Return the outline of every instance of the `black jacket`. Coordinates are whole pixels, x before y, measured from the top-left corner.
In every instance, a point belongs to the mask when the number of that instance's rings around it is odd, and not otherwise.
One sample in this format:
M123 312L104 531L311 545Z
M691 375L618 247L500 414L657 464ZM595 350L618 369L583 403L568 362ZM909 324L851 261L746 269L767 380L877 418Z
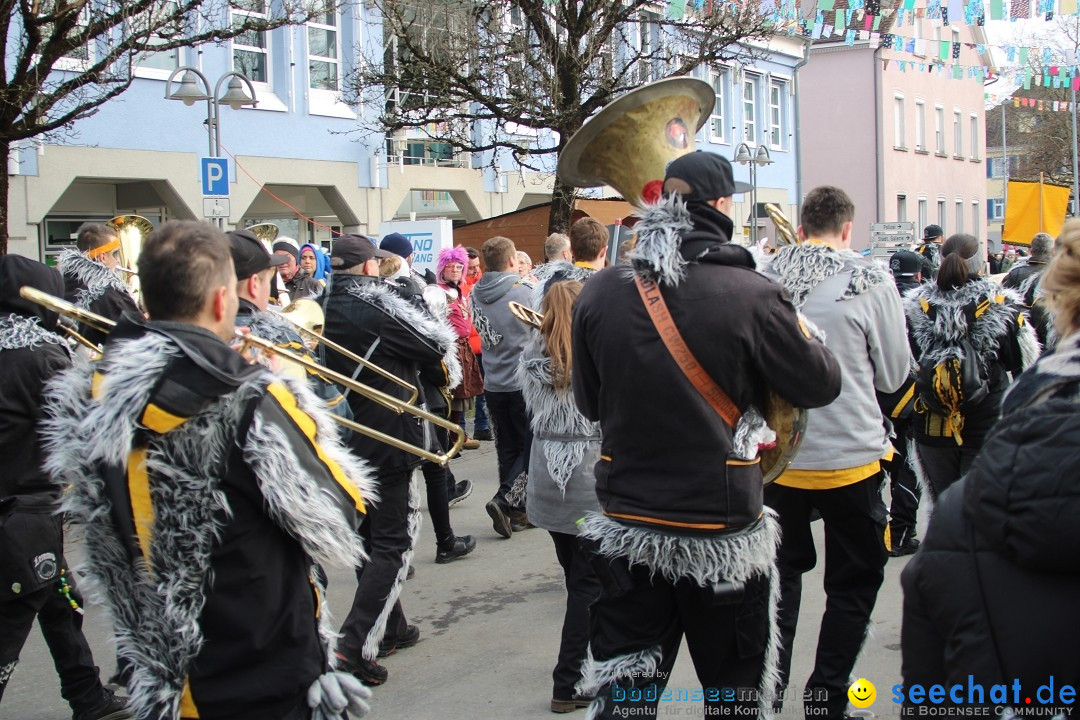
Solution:
M64 276L63 297L73 304L114 321L119 321L125 314L138 319L144 317L123 281L117 274L101 263L91 259L69 247L61 255L58 261L58 268ZM105 342L107 334L80 323L78 332L95 344L101 345Z
M1077 618L1076 600L1080 595L1080 539L1075 520L1080 514L1080 495L1077 491L1077 469L1080 463L1080 336L1072 335L1055 354L1043 358L1020 378L1004 400L1001 419L994 427L968 475L941 495L921 548L902 573L904 596L902 643L904 684L967 684L968 674L985 686L1021 680L1021 705L1053 676L1055 686L1080 684L1080 622Z
M633 256L634 269L621 265L600 271L584 286L574 312L572 385L577 406L586 418L600 422L602 437L601 459L596 468L596 489L604 513L619 520L692 531L715 532L750 523L762 513L762 477L759 465L732 462L733 431L683 375L660 338L634 283L634 271L659 279L661 291L674 320L697 360L743 412L753 403L760 408L767 385L798 407L819 407L832 401L840 392L840 368L830 352L801 323L785 289L755 271L753 259L747 249L729 243L732 221L709 206L671 201L648 210L637 228L639 241Z
M376 277L337 274L334 278L325 303L325 336L411 384L418 385L420 374L441 366L447 352L456 351L456 338L447 326L421 311L394 287ZM395 413L356 392L348 392L347 399L357 422L411 444L430 448L436 445L429 426L408 413ZM423 462L420 457L355 432L349 444L356 453L374 465L379 476L406 472ZM400 386L366 369L357 372L357 363L337 353L327 352L326 363L329 368L402 400L408 400L408 392ZM426 402L422 385L417 403Z
M1041 345L1046 349L1053 338L1053 334L1051 330L1052 317L1039 290L1040 277L1047 267L1047 263L1035 261L1029 259L1023 264L1012 268L1002 281L1002 287L1015 290L1021 295L1023 303Z

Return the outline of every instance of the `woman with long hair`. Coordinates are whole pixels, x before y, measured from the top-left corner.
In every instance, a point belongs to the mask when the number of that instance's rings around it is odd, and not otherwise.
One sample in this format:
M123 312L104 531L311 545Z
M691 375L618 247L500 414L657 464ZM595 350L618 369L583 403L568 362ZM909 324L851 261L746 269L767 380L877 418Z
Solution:
M524 349L519 371L533 434L528 475L526 506L530 523L549 531L553 540L558 560L564 572L567 597L559 656L553 674L554 688L551 704L552 712L568 712L588 705L590 699L576 694L574 687L581 674L589 640L589 608L599 595L599 582L577 539L577 521L590 511L598 510L593 467L599 458L600 438L598 425L585 419L576 408L570 382L572 360L571 341L572 310L582 287L578 281L561 281L550 286L540 306L544 316L539 332Z
M968 474L940 498L922 547L903 571L902 675L905 687L969 685L972 676L985 690L974 703L966 693L967 705L1004 705L989 694L992 687L1015 683L1025 691L1018 696L1022 707L1026 693L1041 706L1028 708L1049 717L1058 697L1037 696L1033 690L1057 677L1059 686L1080 677L1080 623L1076 622L1075 600L1080 594L1080 537L1074 527L1080 513L1076 471L1080 458L1080 219L1066 222L1058 247L1041 281L1060 339L1054 352L1043 356L1006 392L1000 416Z
M957 233L946 240L941 249L942 260L936 280L905 295L905 306L914 357L919 369L916 386L913 465L921 481L934 499L969 470L989 431L1000 415L1001 399L1011 379L1035 362L1039 353L1038 341L1024 314L1019 296L979 276L985 263L975 236Z

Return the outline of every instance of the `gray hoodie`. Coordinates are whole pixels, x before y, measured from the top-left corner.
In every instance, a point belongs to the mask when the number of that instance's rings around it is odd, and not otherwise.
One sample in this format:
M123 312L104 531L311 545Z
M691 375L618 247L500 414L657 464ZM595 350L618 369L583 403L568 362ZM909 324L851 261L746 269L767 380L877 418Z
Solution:
M499 392L521 391L522 386L517 374L518 363L523 349L530 337L530 328L524 323L516 319L509 310L508 303L513 300L526 306L530 306L532 292L529 286L521 282L520 276L515 272L489 272L485 273L471 291L473 320L483 345L484 371L484 385L486 391Z

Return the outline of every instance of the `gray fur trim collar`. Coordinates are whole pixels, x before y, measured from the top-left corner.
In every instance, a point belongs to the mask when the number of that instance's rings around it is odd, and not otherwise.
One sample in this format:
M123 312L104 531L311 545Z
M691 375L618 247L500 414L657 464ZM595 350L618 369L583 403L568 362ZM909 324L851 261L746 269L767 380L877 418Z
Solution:
M438 319L428 312L421 310L406 300L389 284L380 282L367 282L365 283L353 283L348 289L349 294L381 310L390 316L406 324L421 335L435 343L443 355L443 360L449 380L448 389L456 388L462 382L462 367L457 355L457 334L445 319Z
M64 348L69 349L67 344L61 336L42 327L37 317L28 317L12 313L6 317L0 317L0 350L11 350L25 348L33 349L44 343L56 344Z
M891 282L891 277L886 271L849 249L842 250L819 244L802 243L782 247L773 258L766 272L776 276L781 284L790 291L795 309L801 309L812 291L824 280L842 272L851 272L851 280L837 301L851 299L885 282Z
M910 332L920 351L917 361L925 360L937 364L948 358L962 359L963 353L958 341L968 335L984 366L990 363L996 355L999 342L1009 331L1014 315L1021 311L1021 298L1013 291L999 286L984 278L976 278L959 288L946 291L939 288L935 283L925 284L908 292L904 297L904 307ZM1018 339L1024 368L1030 367L1038 357L1040 350L1037 338L1029 323L1025 323L1019 328ZM988 308L975 322L974 327L969 328L964 308L983 299L1003 296L1004 302L991 302ZM920 298L938 309L933 318L921 309Z
M70 247L61 252L57 262L57 267L61 274L72 277L85 288L76 293L76 304L85 310L109 288L128 294L129 290L120 277L112 270L101 263L91 259L75 249Z
M628 257L635 272L665 285L676 287L685 277L688 264L679 251L682 235L693 230L692 216L686 204L678 194L673 193L664 197L661 201L646 208L634 229L637 235L637 244Z
M285 382L301 408L316 420L318 442L368 498L371 484L365 466L345 453L324 410L304 385L259 372L169 433L152 437L146 449L146 471L163 481L153 483L154 531L148 561L133 562L110 516L112 509L101 468L106 465L125 468L141 428L139 417L164 369L179 352L168 338L151 334L115 343L103 361L92 365L84 361L56 376L46 387L42 431L46 452L45 468L56 483L70 486L61 508L84 526L87 550L87 588L92 597L105 603L112 615L119 656L131 662L134 671L129 686L131 707L137 717L178 717L184 680L203 643L199 620L212 577L210 559L232 512L219 480L235 443L240 420L270 382ZM359 537L314 479L296 469L303 466L280 434L256 419L241 451L255 473L270 514L317 560L352 566L363 557ZM99 399L91 398L91 376L96 367L105 371ZM334 634L328 616L321 627L324 637Z
M534 309L540 309L551 278L556 274L561 274L561 280L569 280L584 282L597 272L594 268L580 266L564 260L546 262L539 266L533 271L538 280L533 290L530 302Z

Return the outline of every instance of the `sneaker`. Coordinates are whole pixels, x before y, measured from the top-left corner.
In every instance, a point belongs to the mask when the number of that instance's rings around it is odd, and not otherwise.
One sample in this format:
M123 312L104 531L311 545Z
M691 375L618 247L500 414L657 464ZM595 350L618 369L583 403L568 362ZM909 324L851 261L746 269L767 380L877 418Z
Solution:
M564 699L552 698L550 705L550 710L554 713L566 713L585 708L589 706L594 698L577 693L574 693L570 699Z
M526 511L522 510L510 512L510 525L512 532L519 532L537 527L529 522Z
M474 488L472 481L466 480L456 482L454 494L448 500L448 506L452 507L470 496Z
M388 670L373 660L360 659L359 662L353 662L339 652L334 652L338 662L338 670L351 674L367 686L377 686L386 682L388 678Z
M893 547L889 554L890 557L900 557L915 554L920 546L920 541L914 538L910 538L902 543Z
M127 708L127 700L117 696L108 690L104 690L104 695L102 701L92 709L82 712L73 713L73 720L129 720L135 716Z
M435 562L438 564L444 564L452 562L472 552L476 546L476 542L472 535L465 535L463 536L457 536L451 546L447 549L438 548Z
M497 501L493 499L486 504L485 508L493 522L493 528L496 533L505 538L510 538L512 533L510 518Z
M492 433L490 429L484 428L486 429L478 429L474 431L473 439L480 441L492 441L493 437Z
M394 653L396 650L409 648L417 644L420 638L420 632L418 627L414 625L408 625L404 634L396 638L389 639L385 638L380 643L379 648L378 657L385 657Z
M480 448L480 442L473 438L467 436L462 446L462 450L471 450Z

